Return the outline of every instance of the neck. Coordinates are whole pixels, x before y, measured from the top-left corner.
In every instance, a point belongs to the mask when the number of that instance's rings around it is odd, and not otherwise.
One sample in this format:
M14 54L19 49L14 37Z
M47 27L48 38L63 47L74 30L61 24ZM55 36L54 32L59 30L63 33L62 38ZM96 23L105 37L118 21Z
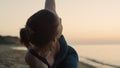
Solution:
M56 54L59 52L60 48L60 46L59 41L55 41L57 42L52 42L45 47L43 48L34 47L33 49L41 56L47 59L47 60L51 66L53 65Z
M59 41L55 41L57 42L50 42L49 44L45 45L47 47L41 47L43 48L37 47L33 47L34 50L40 55L44 57L48 56L50 52L51 56L55 57L55 56L57 52L58 54L60 47Z

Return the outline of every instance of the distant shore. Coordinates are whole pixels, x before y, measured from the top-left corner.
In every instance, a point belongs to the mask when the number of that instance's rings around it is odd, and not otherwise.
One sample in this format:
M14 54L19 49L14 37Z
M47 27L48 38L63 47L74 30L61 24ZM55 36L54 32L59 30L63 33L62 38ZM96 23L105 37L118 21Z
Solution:
M0 68L29 68L27 64L25 63L24 58L26 51L27 50L19 50L21 49L16 50L11 48L12 47L16 47L16 45L0 45L0 55L1 53L0 58ZM82 62L79 62L78 67L79 68L96 68L94 67L89 65ZM18 47L20 47L19 45Z

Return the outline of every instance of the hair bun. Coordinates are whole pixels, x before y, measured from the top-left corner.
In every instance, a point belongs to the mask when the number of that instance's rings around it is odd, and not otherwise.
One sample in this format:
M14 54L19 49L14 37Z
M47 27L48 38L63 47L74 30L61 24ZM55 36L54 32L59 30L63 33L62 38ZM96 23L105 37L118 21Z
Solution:
M29 42L30 34L29 30L25 29L27 28L22 28L20 31L20 39L21 43L26 44L30 43Z

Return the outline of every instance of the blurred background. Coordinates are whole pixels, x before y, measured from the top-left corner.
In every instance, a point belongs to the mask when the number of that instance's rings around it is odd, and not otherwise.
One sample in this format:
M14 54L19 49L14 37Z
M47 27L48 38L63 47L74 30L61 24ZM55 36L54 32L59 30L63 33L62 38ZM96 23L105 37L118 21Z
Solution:
M62 18L63 30L63 34L68 42L68 44L75 48L79 55L80 60L82 65L79 65L84 67L91 68L88 66L99 68L109 68L120 67L120 59L117 57L120 57L120 18L120 0L74 0L56 0L56 8L58 15ZM19 30L23 27L24 27L27 20L30 16L36 12L41 9L44 9L44 6L45 0L0 0L0 10L1 8L0 15L0 48L2 48L0 52L2 54L4 53L5 55L3 56L8 56L7 58L0 56L0 66L4 66L0 68L10 68L10 66L14 68L14 67L19 65L15 64L14 63L16 59L9 58L12 56L6 54L10 52L15 55L14 58L22 58L19 64L23 67L21 68L26 68L27 66L26 64L24 67L24 56L22 56L26 53L26 49L24 47L18 46L22 44L19 43ZM17 55L17 50L20 54L21 52L21 55ZM3 59L5 60L7 61L3 61ZM8 57L9 59L9 60L7 59ZM16 67L17 68L19 68L20 67Z

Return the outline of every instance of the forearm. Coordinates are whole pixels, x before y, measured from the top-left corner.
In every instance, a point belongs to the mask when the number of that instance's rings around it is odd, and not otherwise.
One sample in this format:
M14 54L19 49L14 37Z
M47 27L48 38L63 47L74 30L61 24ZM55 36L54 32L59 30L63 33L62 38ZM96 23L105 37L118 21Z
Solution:
M55 0L46 0L45 5L45 9L46 9L54 13L54 14L58 14L56 12L56 7Z

